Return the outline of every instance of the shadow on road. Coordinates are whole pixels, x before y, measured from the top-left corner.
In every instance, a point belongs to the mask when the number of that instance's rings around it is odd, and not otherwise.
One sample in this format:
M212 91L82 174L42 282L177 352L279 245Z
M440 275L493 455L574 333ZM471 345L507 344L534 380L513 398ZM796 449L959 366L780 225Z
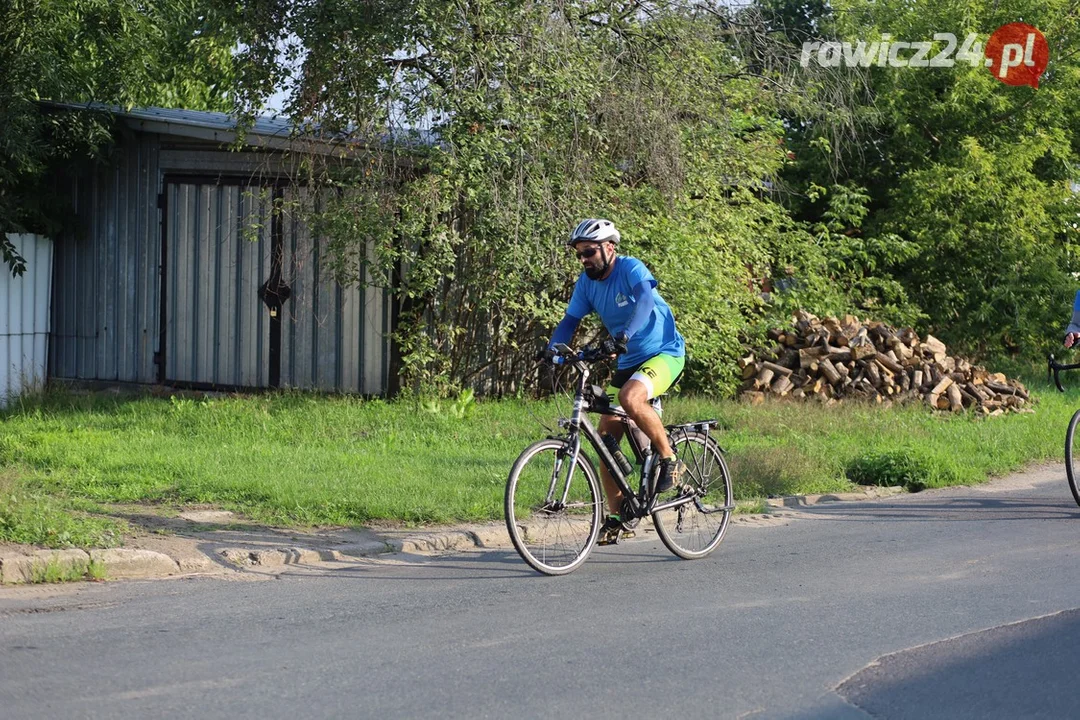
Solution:
M836 691L849 702L876 718L1001 718L1036 717L1061 718L1077 716L1075 671L1080 659L1080 610L1071 610L994 628L910 649L882 657L841 684Z
M839 521L880 521L885 520L990 522L997 521L1055 521L1080 519L1080 508L1069 499L1055 500L1037 497L1026 498L1013 496L1008 498L968 496L921 501L915 498L908 502L878 502L862 504L842 503L812 506L798 511L805 516L821 517Z

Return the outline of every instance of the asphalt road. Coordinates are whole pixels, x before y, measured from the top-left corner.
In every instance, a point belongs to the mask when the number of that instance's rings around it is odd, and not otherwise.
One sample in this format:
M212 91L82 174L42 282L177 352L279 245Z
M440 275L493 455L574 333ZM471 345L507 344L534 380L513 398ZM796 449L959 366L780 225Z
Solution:
M443 557L392 556L341 569L297 569L275 577L250 573L245 580L193 579L5 590L0 596L0 718L304 718L313 717L434 718L571 717L995 718L1076 716L1080 640L1080 510L1072 501L1060 467L1047 467L991 484L868 502L819 505L761 524L739 523L714 555L702 561L678 561L653 538L597 550L579 571L562 579L537 576L512 551L478 551Z

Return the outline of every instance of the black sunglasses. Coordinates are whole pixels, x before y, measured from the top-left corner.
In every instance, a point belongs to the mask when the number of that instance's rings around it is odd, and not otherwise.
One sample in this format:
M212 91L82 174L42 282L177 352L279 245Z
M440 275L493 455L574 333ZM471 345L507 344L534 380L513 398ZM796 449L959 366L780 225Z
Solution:
M576 251L575 254L578 259L587 258L591 258L600 250L602 246L594 246L580 251Z

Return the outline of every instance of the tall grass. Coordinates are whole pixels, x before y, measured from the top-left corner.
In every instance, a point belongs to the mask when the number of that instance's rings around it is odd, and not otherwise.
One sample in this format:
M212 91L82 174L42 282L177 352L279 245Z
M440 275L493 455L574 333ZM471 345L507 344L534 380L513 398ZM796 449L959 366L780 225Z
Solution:
M208 504L239 511L256 520L277 525L346 525L379 522L428 524L500 519L505 476L515 457L528 443L545 435L559 413L553 401L395 402L291 393L213 399L124 397L51 392L23 400L0 416L0 468L6 468L7 488L0 497L0 539L42 543L46 537L27 529L31 517L64 511L84 524L98 519L71 508L92 509L94 503ZM713 417L720 420L717 437L729 456L738 499L852 489L854 483L907 484L911 489L980 481L1036 460L1061 457L1065 426L1074 408L1080 405L1080 390L1061 395L1035 381L1036 413L985 419L964 415L933 415L923 407L889 408L851 404L828 408L816 404L768 403L756 406L701 397L675 397L666 404L666 423ZM14 504L4 497L24 497Z

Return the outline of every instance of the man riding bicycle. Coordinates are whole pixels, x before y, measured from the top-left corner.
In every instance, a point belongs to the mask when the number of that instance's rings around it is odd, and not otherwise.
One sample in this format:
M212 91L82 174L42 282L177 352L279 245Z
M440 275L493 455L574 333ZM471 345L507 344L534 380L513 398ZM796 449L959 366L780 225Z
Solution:
M656 290L657 282L644 263L633 257L616 255L620 234L611 221L604 219L585 219L576 226L567 241L585 270L578 278L564 317L556 327L548 347L570 342L581 320L591 312L596 312L611 336L601 347L612 356L619 355L617 368L606 391L611 404L620 406L649 439L660 460L657 494L668 490L679 482L685 468L671 447L663 423L648 401L666 392L684 369L685 342L677 330L672 312ZM616 535L624 529L619 515L623 494L602 463L600 470L610 513L603 528L604 536ZM622 421L612 416L602 416L598 430L620 441L623 433Z

